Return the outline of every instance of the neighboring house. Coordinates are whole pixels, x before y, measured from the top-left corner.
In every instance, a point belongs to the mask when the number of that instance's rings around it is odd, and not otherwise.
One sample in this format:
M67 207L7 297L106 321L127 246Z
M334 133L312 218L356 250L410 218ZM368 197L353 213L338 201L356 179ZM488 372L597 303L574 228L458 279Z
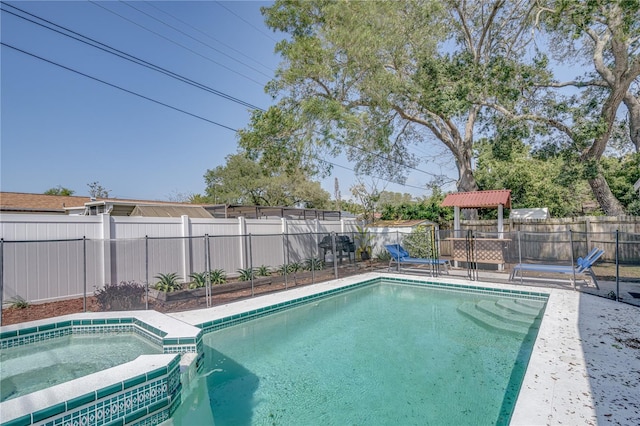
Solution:
M68 214L68 210L79 208L84 210L84 205L91 201L90 197L74 196L66 196L9 192L0 192L0 213L50 214L58 214L63 215Z
M172 217L188 216L192 218L233 218L244 217L248 219L263 218L282 218L306 220L310 219L329 220L339 220L344 217L341 211L284 207L225 205L201 205L186 203L146 200L136 200L109 198L93 199L89 197L36 194L9 192L0 192L0 213L56 214L65 215L95 215L106 213L113 216Z
M47 214L74 215L95 215L103 213L107 213L113 216L179 217L185 215L193 218L209 218L213 217L202 206L188 203L181 203L145 200L107 199L93 199L89 197L75 196L66 196L24 193L8 192L0 192L0 213Z

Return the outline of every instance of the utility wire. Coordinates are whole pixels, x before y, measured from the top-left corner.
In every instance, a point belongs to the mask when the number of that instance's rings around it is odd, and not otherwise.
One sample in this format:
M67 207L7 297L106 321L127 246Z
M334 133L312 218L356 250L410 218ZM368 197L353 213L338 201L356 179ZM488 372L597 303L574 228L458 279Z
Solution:
M265 73L252 66L245 63L233 57L210 45L173 26L170 24L136 7L129 3L124 2L121 0L120 2L127 6L152 19L162 24L187 37L197 42L242 65L270 79L273 77Z
M204 85L195 81L120 50L83 35L63 26L57 24L21 9L6 2L0 1L4 5L8 6L19 11L77 36L77 37L68 34L4 9L2 11L70 38L142 66L156 71L226 99L255 110L265 111L261 108L222 92ZM422 170L405 164L376 152L370 151L346 141L343 141L346 145L362 152L379 158L385 161L392 162L408 169L420 172L432 177L439 177L439 175ZM21 51L33 56L64 68L66 67L36 56L27 52ZM236 132L237 130L213 121L212 123ZM200 117L193 114L180 110L169 105L163 104L168 107L184 112L195 117ZM149 98L149 100L162 104L158 101ZM94 78L88 75L79 73L89 78ZM111 84L101 80L97 80L106 84ZM114 87L127 90L114 85ZM137 95L134 91L129 93ZM335 165L343 168L344 166ZM82 39L90 40L88 42ZM319 161L328 161L319 159Z
M57 24L38 16L25 11L10 4L0 1L3 5L11 7L21 12L68 32L69 34L50 27L41 23L17 14L11 11L4 9L1 11L42 27L90 46L137 64L161 73L178 80L216 95L251 109L264 110L259 107L190 79L181 75L149 62L91 38L74 31L66 27Z
M70 29L59 25L7 3L0 1L0 3L11 7L21 12L82 38L78 38L47 26L4 9L2 11L13 15L17 17L78 41L129 61L169 76L183 82L244 106L256 110L265 111L261 108L222 92L204 85L181 75L122 51L76 32ZM408 165L379 153L368 150L343 140L345 145L358 150L366 154L380 158L381 160L394 163L411 170L417 171L432 177L440 176ZM89 42L82 39L90 40Z
M216 1L215 3L219 6L223 8L233 15L247 24L268 38L275 42L279 42L269 34L264 31L242 17L221 3L223 2Z
M193 117L232 131L237 133L236 129L181 109L132 91L89 75L69 67L60 64L42 57L13 46L4 42L0 42L1 45L40 60L85 77L122 91L160 105Z
M276 71L272 68L256 60L250 56L245 54L241 51L226 43L216 38L194 26L189 23L166 11L160 8L152 2L144 1L147 5L170 17L188 27L210 39L216 42L230 50L251 61L269 71L273 73Z
M159 37L188 51L198 56L223 68L257 84L262 87L264 87L265 83L254 79L251 77L237 71L210 58L190 48L167 37L140 24L116 12L111 10L92 0L89 0L90 3L108 12L121 18L122 19L147 31L154 34Z

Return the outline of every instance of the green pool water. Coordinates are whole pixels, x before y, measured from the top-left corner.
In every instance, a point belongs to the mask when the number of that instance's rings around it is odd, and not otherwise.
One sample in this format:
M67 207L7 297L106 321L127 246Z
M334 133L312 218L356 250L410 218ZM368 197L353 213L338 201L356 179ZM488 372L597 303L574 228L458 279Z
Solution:
M190 392L169 422L175 425L441 425L475 425L508 424L526 368L542 314L513 317L515 312L505 311L509 319L517 322L517 328L504 332L460 312L462 307L513 303L502 296L453 292L384 282L351 291L210 333L204 336L206 365L196 388ZM537 302L540 313L544 302Z
M141 355L162 353L162 348L133 333L88 334L71 335L15 347L0 351L0 402L36 391L131 361Z

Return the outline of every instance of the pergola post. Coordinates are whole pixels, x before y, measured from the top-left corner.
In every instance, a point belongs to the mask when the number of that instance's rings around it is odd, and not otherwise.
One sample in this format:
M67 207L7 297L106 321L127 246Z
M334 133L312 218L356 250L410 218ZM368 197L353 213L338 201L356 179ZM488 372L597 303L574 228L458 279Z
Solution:
M504 205L502 204L498 204L498 221L497 226L498 236L499 240L504 238L504 224L503 220L504 210ZM504 264L500 264L499 263L498 268L499 272L504 270Z

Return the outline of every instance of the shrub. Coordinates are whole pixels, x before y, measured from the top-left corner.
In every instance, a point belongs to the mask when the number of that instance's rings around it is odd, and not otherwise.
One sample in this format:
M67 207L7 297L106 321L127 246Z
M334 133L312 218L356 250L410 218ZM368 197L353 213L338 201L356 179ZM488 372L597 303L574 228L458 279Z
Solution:
M9 300L10 304L11 303L10 307L16 309L24 309L28 307L30 305L29 302L19 295L17 295L10 299Z
M207 272L203 272L199 273L196 272L189 275L189 277L193 280L189 285L189 289L194 289L201 288L206 286L207 278Z
M239 281L248 281L255 277L255 272L253 268L248 268L244 269L240 269L237 271L240 275L239 276Z
M377 251L375 255L375 257L378 261L387 262L391 259L391 255L390 254L386 249L382 249L378 251Z
M159 280L155 285L155 289L166 292L171 292L179 290L182 288L182 284L179 280L177 273L173 273L163 274L161 273L154 277Z
M304 269L309 270L307 271L322 270L324 267L324 263L321 259L317 258L310 258L305 260L304 265Z
M264 265L262 265L258 267L255 272L256 272L257 276L262 277L270 276L271 274L271 272L268 266Z
M293 262L288 265L289 271L291 273L295 273L304 270L304 267L302 263L297 262Z
M225 271L222 269L214 269L209 272L209 273L211 284L223 284L225 283L227 278L226 275Z
M94 292L99 306L102 311L110 311L131 310L140 308L143 302L143 298L145 294L145 287L141 284L134 281L123 281L119 283L107 284L102 288Z

